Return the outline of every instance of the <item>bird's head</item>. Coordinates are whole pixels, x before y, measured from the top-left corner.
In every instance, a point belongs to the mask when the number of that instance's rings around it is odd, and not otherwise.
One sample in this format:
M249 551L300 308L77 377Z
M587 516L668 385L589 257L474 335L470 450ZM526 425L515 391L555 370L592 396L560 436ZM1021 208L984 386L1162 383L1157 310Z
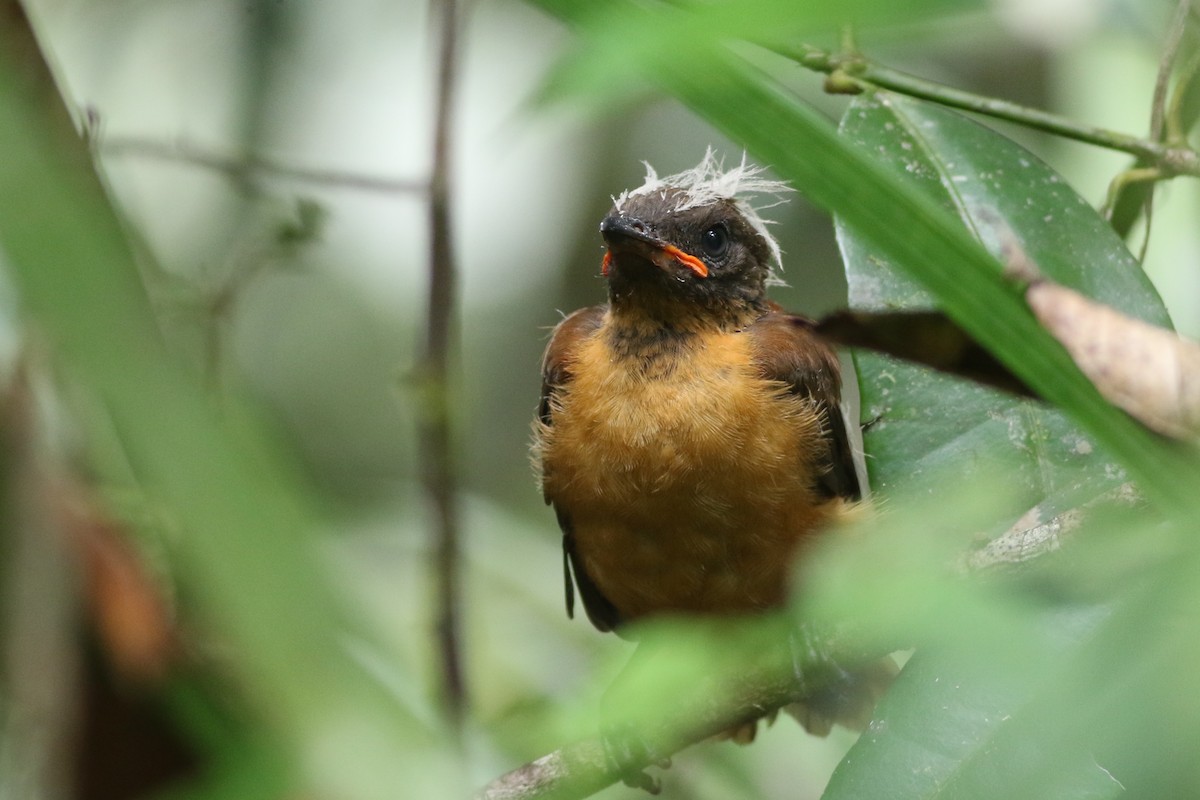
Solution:
M766 302L765 290L779 264L780 249L746 197L757 192L777 195L788 188L784 183L760 178L761 170L743 163L724 172L710 149L701 163L694 169L660 179L649 165L644 185L621 194L599 228L606 246L602 269L609 283L610 300L615 311L632 310L669 325L689 321L700 325L739 326L761 314Z

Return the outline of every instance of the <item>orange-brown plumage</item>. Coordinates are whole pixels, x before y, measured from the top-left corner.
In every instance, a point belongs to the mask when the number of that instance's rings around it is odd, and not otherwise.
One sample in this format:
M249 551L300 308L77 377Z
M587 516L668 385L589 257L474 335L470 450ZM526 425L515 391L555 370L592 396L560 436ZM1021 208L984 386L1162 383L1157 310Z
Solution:
M700 332L660 346L622 354L610 342L625 323L602 307L580 311L562 323L552 340L546 367L549 374L570 375L569 381L552 384L548 423L540 433L544 493L564 517L576 571L585 574L625 621L663 612L739 613L765 610L782 602L796 546L844 506L847 498L828 495L820 480L832 469L830 427L838 410L836 358L797 318L770 310L743 330ZM810 375L818 396L799 391L787 375Z

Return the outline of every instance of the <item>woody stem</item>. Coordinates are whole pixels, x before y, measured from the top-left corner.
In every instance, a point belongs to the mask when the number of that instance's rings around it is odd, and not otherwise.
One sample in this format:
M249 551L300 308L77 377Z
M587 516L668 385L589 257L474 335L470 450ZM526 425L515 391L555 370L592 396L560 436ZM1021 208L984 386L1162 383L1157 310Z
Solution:
M847 92L862 91L868 88L880 88L1021 125L1085 143L1128 153L1158 168L1165 176L1186 175L1200 178L1200 153L1188 146L1154 141L1079 123L1051 113L1003 100L974 94L879 65L857 54L842 55L807 45L772 45L773 50L808 69L830 75L838 91Z

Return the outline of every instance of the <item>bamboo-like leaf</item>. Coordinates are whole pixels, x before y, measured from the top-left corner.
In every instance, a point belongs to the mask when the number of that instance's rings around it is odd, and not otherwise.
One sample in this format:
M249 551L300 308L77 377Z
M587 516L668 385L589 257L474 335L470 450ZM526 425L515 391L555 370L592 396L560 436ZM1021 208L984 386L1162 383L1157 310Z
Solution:
M897 23L915 24L959 12L978 10L979 0L912 0L901 5L887 0L817 0L800 4L766 0L721 0L704 3L582 3L569 0L536 0L554 14L579 22L580 39L552 76L553 93L581 95L591 99L622 96L647 78L647 68L667 58L679 69L703 73L711 68L711 52L734 39L759 43L792 44L806 37L834 38L845 25L852 24L858 29L870 29Z

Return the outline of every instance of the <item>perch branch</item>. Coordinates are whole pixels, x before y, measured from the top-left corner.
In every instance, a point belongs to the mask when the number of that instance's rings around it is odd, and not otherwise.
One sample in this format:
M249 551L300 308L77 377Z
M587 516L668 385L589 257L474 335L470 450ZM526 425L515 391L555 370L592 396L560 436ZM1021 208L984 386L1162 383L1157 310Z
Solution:
M686 718L660 718L638 728L639 737L651 754L641 750L636 753L608 746L602 738L587 739L570 744L498 777L477 793L473 800L569 800L587 797L692 745L719 734L748 719L756 718L810 695L818 687L816 683L797 676L786 647L780 647L778 652L761 653L754 670L721 682L718 690L703 691L694 686L682 687L678 705ZM846 657L864 661L877 659L887 654L858 652ZM833 651L841 656L849 651L847 643L833 642Z

